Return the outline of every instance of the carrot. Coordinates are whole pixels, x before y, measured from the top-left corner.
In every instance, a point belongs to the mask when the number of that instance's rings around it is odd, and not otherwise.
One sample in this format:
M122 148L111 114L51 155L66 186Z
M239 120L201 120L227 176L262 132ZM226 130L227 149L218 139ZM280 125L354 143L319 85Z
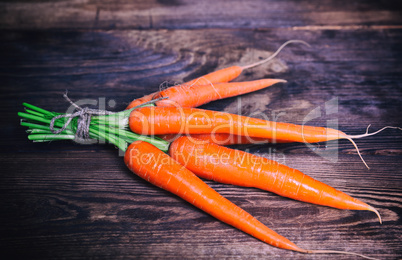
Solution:
M377 210L371 206L329 186L308 176L297 170L278 163L278 162L254 155L249 153L220 146L216 144L203 142L199 140L182 136L171 143L169 150L170 156L198 176L202 178L233 185L258 188L272 192L285 197L310 203L332 207L340 209L359 210L368 210L376 213L381 224L381 218Z
M308 46L310 45L305 42L300 40L289 40L280 46L276 52L267 58L263 60L244 66L233 66L215 71L182 84L181 85L193 86L196 85L209 85L215 83L221 83L228 82L234 79L240 75L242 71L248 69L258 66L271 60L276 57L285 46L292 43L301 43ZM130 109L143 103L151 100L153 96L159 93L155 92L141 98L134 100L130 103L126 109Z
M223 222L228 224L266 243L279 248L291 250L303 253L332 253L358 255L359 256L366 257L362 255L349 252L326 250L308 250L300 248L292 242L267 227L251 215L222 196L210 187L189 170L182 166L172 158L147 142L137 141L131 144L127 149L125 153L124 160L128 168L135 174L151 183L176 195Z
M310 45L304 41L300 40L289 40L284 43L279 47L275 53L268 57L262 60L248 65L242 66L233 66L218 70L205 75L182 84L185 85L204 85L213 83L228 82L238 77L244 70L252 68L261 65L270 61L278 55L285 46L292 43L300 43L310 47Z
M156 106L173 106L173 102L182 107L197 107L212 101L226 98L244 94L259 90L273 85L273 84L286 82L285 80L279 79L263 79L259 80L244 82L220 83L212 83L205 85L180 85L172 87L160 92L154 96L154 99L164 97L169 98L156 102Z
M373 133L367 133L360 135L348 135L341 131L330 128L301 125L269 121L261 119L248 117L222 112L193 108L167 107L142 107L132 111L130 115L129 122L130 129L137 134L148 135L181 134L203 134L218 133L233 134L252 137L265 138L272 140L280 140L290 142L297 142L314 143L342 139L346 139L352 142L364 164L369 168L360 153L353 139L361 138L377 134L387 128L393 128L402 130L402 128L387 126Z
M230 67L224 68L207 74L192 80L186 82L180 85L194 86L192 85L205 85L213 83L220 83L227 82L231 81L236 78L242 73L243 69L243 67L237 66L232 66Z
M270 121L217 111L193 108L167 107L140 107L131 112L129 120L130 129L137 134L149 135L178 134L198 134L221 133L263 138L272 138L289 141L298 142L319 142L337 139L347 135L337 130L328 128L298 125Z
M126 110L139 106L143 104L152 100L156 93L152 93L150 94L149 94L141 98L136 99L131 102L127 107Z
M108 125L109 120L104 121L101 116L94 116L90 119L97 121L95 123L89 122L88 129L88 137L99 140L106 140L125 151L125 162L130 170L146 180L179 196L220 220L237 228L271 245L304 253L333 253L354 255L366 257L359 254L340 251L324 250L311 250L301 249L291 242L268 228L249 214L224 198L204 183L189 170L182 166L170 156L164 153L160 149L165 151L177 149L177 142L166 150L165 142L145 136L140 136L122 129L117 129L114 124ZM73 140L77 137L74 133L79 123L74 120L74 114L64 114L52 112L25 103L26 113L17 113L24 119L20 124L29 127L29 139L41 142L60 140ZM68 99L72 105L82 108ZM133 143L127 148L127 142ZM125 114L132 111L123 111ZM94 109L93 113L99 112Z
M251 144L274 143L288 143L289 141L278 140L278 139L274 140L267 138L260 138L245 136L231 134L219 133L212 134L193 134L189 135L189 137L198 139L210 142L221 145L247 144ZM159 136L157 136L166 141L172 142L181 136L177 134L168 134Z

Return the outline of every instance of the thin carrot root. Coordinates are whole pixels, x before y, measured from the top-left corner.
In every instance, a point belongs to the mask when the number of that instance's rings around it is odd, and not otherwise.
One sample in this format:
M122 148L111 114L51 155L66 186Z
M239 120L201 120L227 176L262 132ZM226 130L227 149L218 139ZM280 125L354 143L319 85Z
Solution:
M402 130L402 128L400 127L386 126L377 131L372 133L368 133L369 127L372 125L368 125L367 129L365 134L357 135L348 135L345 137L344 138L350 141L354 146L355 147L360 158L367 168L370 169L370 168L365 161L362 156L356 144L353 139L357 139L366 137L374 135L379 133L386 129L390 128L393 129L397 129Z
M303 253L316 254L339 254L352 255L361 257L366 259L377 260L378 260L377 258L369 257L362 254L351 252L344 251L328 250L304 250Z
M276 57L285 46L292 43L300 43L305 45L309 47L311 47L307 42L300 40L290 40L284 43L279 47L275 53L263 60L256 62L252 64L248 65L242 67L243 70L255 67L267 62L271 60Z
M374 207L370 206L369 207L367 210L374 212L377 216L379 220L380 224L382 224L382 220L380 215L378 211L378 209L377 211Z
M369 125L366 130L366 133L365 134L357 135L348 135L349 139L350 138L356 139L365 137L370 136L377 134L382 131L389 128L393 129L397 129L402 130L402 128L401 127L387 126L384 127L377 131L372 133L368 133L369 127L372 125Z
M349 138L345 138L347 139L353 144L358 154L358 155L367 168L370 169L370 168L363 158L359 150L359 149L353 139L348 137Z

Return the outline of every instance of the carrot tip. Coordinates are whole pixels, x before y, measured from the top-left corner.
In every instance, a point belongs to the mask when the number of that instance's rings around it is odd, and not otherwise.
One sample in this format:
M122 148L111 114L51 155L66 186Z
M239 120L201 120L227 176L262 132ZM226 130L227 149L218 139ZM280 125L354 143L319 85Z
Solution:
M372 125L368 125L367 130L366 128L366 132L365 134L357 135L348 135L348 137L354 139L361 138L369 136L375 135L381 132L386 129L393 129L402 130L402 128L401 127L387 126L384 127L379 130L372 133L368 133L369 127Z
M391 129L395 129L402 130L402 128L401 127L387 126L386 126L381 129L377 131L372 133L368 133L369 127L372 125L369 125L366 130L366 132L365 134L357 135L346 135L342 138L348 139L353 144L356 149L359 156L367 168L370 169L370 168L364 160L356 144L353 140L354 139L356 139L371 136L381 132L386 129L390 128Z
M374 207L370 206L369 206L368 210L374 212L377 216L379 220L380 224L382 224L382 220L380 215L378 211L378 209L377 211Z
M279 47L276 52L267 58L258 62L244 66L242 68L243 70L252 68L258 66L271 60L276 57L285 46L291 43L300 43L305 45L309 47L311 47L307 42L300 40L290 40L286 42Z
M367 169L371 169L370 168L363 158L356 144L350 136L347 136L346 139L348 139L354 146L360 158L364 164L367 168Z
M357 253L344 251L328 250L306 250L303 252L313 254L339 254L352 255L361 257L367 259L378 260L375 258L370 257Z

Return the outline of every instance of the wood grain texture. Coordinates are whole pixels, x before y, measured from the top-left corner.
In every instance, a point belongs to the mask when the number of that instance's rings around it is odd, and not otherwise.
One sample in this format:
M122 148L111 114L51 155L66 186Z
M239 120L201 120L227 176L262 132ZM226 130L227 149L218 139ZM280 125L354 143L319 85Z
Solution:
M132 99L155 91L164 86L191 79L217 69L236 64L246 64L268 56L286 40L299 39L309 42L313 47L290 45L272 62L245 72L237 80L252 80L264 77L285 78L288 82L237 98L231 98L207 104L205 108L301 124L314 109L319 109L321 116L308 122L314 126L337 122L339 128L349 134L361 134L370 123L374 130L386 125L401 126L402 110L402 35L400 13L396 2L349 2L325 1L321 6L305 1L270 1L261 6L259 1L245 1L215 20L211 18L213 14L189 15L213 8L206 4L180 1L119 2L95 1L57 1L13 2L1 1L0 25L0 83L1 134L0 171L0 250L11 258L50 259L85 259L89 258L110 259L142 258L149 259L211 259L222 258L263 259L352 259L345 256L304 255L274 248L216 220L176 197L147 183L129 172L114 147L107 145L80 145L70 142L34 143L28 141L16 115L22 108L21 103L27 102L55 111L64 112L68 106L61 96L67 89L72 100L96 101L115 111L122 110ZM366 170L349 141L314 144L311 148L304 144L240 145L233 147L280 161L378 208L383 218L383 225L379 224L375 215L369 212L344 211L293 201L259 190L207 182L212 187L274 230L304 248L343 250L362 253L382 259L399 259L402 255L401 241L402 187L402 132L395 130L387 130L380 134L356 141L371 170ZM327 114L325 103L337 97L337 110ZM93 26L98 8L98 27ZM354 14L353 18L345 19L344 13ZM152 29L149 25L150 9L152 13ZM326 158L316 153L327 151ZM241 7L246 11L239 16ZM215 5L224 8L225 3ZM325 14L332 13L331 20Z
M220 0L216 1L176 0L172 1L160 0L139 1L123 0L116 1L104 0L44 1L28 2L24 1L7 1L0 3L0 28L13 29L108 29L187 29L210 28L274 28L314 26L328 25L333 26L396 26L400 28L401 8L399 1L367 1L363 0L353 1L344 0L335 2L331 0L319 1L282 1L278 0L272 1L257 0L249 1L228 1Z

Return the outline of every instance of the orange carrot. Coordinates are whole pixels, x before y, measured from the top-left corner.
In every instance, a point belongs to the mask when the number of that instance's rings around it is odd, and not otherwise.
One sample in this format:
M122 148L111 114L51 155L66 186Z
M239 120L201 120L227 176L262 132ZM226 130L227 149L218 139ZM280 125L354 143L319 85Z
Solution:
M259 90L273 85L273 84L286 82L285 80L279 79L262 79L258 80L245 82L219 83L212 83L205 85L180 85L161 91L153 97L154 99L166 97L166 99L156 102L156 106L173 106L173 104L177 104L182 107L197 107L212 101L226 98L244 94Z
M242 231L255 237L260 240L273 246L303 253L332 253L356 255L366 257L359 254L339 251L325 250L306 250L299 247L284 237L271 230L251 215L222 196L197 177L196 175L181 165L172 158L152 145L142 141L136 141L129 146L125 153L124 159L127 166L133 173L155 185L168 191L178 196L216 218Z
M221 145L247 144L251 144L274 143L288 143L289 141L278 140L274 140L267 138L260 138L245 136L231 134L219 133L213 134L193 134L189 135L190 138L194 138L210 142ZM157 136L166 141L172 142L182 135L176 134L167 134L165 135Z
M192 108L168 107L141 107L131 112L129 120L130 129L137 134L148 135L181 134L211 134L220 133L262 138L266 138L272 140L279 140L289 142L297 142L312 143L343 139L349 140L355 147L359 156L368 169L369 168L362 157L353 139L361 138L377 134L387 128L391 128L402 129L402 128L387 126L373 133L367 133L360 135L348 135L341 131L330 128L301 125L269 121L261 119L248 117L222 112Z
M375 212L381 223L381 218L377 210L367 204L329 186L306 175L299 171L265 158L241 151L220 146L216 144L203 142L203 141L183 136L171 143L169 150L170 156L198 176L206 179L213 180L218 182L240 186L253 187L269 191L285 197L310 203L332 207L340 209L359 210L367 210Z
M153 93L152 93L141 98L136 99L131 102L127 107L126 110L131 109L131 108L139 106L147 102L151 101L157 92Z
M167 107L141 107L131 112L129 120L130 128L133 132L140 134L147 135L180 134L200 134L221 133L263 138L278 139L286 141L312 143L338 139L348 137L343 132L333 129L320 127L297 125L270 121L222 112L193 108Z
M126 151L124 159L126 164L130 170L142 178L157 186L175 194L211 215L224 222L229 224L270 244L278 247L298 251L303 251L285 238L280 236L265 226L243 210L232 203L211 188L191 172L173 159L159 150L154 146L148 143L141 141L136 141L131 144Z
M243 69L243 67L237 66L233 66L229 67L212 72L205 75L192 80L186 82L180 85L185 85L189 86L196 85L205 85L213 83L219 83L228 82L236 78L242 73Z
M221 83L228 82L234 79L240 75L243 70L252 68L258 66L271 60L278 55L281 50L287 45L291 43L301 43L310 46L306 42L299 40L290 40L281 45L276 52L267 58L263 60L244 66L233 66L215 71L182 84L181 85L193 86L196 85L208 85L214 83ZM132 101L126 109L130 109L151 100L153 96L154 96L159 92L154 92L142 98L138 99Z
M238 77L244 70L252 68L268 62L277 56L283 48L289 44L294 43L300 43L305 45L310 46L309 44L303 41L299 40L289 40L281 45L274 54L262 60L249 65L241 66L233 66L218 70L205 75L195 79L182 84L183 85L204 85L213 83L228 82Z

